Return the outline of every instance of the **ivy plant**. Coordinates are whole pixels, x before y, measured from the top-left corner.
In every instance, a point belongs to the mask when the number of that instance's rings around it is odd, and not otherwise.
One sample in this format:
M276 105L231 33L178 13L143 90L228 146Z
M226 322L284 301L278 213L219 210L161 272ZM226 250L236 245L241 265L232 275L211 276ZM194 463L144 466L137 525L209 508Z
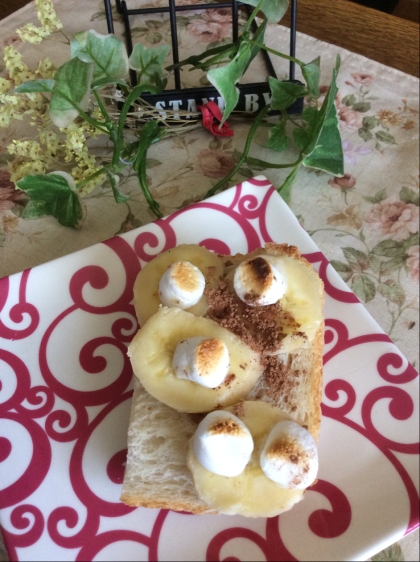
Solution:
M151 119L143 125L136 140L127 140L126 119L132 105L145 93L157 93L164 90L167 81L165 75L176 67L189 66L207 71L207 79L217 89L224 101L223 122L228 119L238 102L239 92L237 85L252 61L262 49L274 55L294 61L301 69L305 83L285 82L269 77L271 100L254 118L243 152L238 158L234 169L206 193L205 198L213 195L229 181L244 163L253 161L263 168L290 168L289 174L278 190L287 201L300 165L325 171L338 176L343 175L343 156L335 103L339 58L332 73L330 87L322 103L319 102L320 57L306 63L267 47L263 41L268 22L278 22L287 10L289 0L246 0L254 9L237 41L211 48L164 69L163 65L170 46L147 47L137 43L129 57L124 43L113 35L102 35L93 30L77 33L70 41L70 59L57 69L53 79L40 79L22 83L13 92L20 94L41 94L49 96L49 117L58 128L68 127L77 120L83 120L98 133L108 135L113 148L111 161L88 177L78 182L64 172L48 174L30 174L17 182L18 188L26 192L30 199L23 216L31 218L52 214L63 226L79 227L83 219L83 208L80 195L85 185L95 177L102 176L109 180L116 203L122 203L128 198L119 191L119 176L125 167L132 166L151 210L157 218L162 216L157 202L153 199L147 183L146 166L148 148L163 138L165 130L157 120ZM269 128L267 147L274 152L276 163L271 163L253 159L249 154L255 133L261 124ZM103 99L103 88L110 85L117 87L121 96L118 119L109 114ZM311 103L300 116L290 116L286 110L299 98L307 98ZM293 143L300 151L294 162L281 162L277 155L285 151ZM130 69L137 74L137 86L130 86L127 77ZM250 31L257 15L262 15L262 21L255 32ZM278 117L266 119L273 111ZM366 124L366 130L370 131L371 124Z

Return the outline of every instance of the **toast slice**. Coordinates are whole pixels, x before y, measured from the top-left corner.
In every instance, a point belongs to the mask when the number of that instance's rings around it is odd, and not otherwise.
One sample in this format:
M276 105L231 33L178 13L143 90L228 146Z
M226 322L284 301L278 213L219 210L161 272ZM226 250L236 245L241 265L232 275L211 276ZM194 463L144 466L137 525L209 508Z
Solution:
M187 467L186 460L189 441L195 431L201 416L194 414L181 413L167 406L146 392L138 379L134 376L134 388L128 432L128 453L121 497L121 501L130 506L170 509L176 511L185 511L197 514L210 512L208 506L197 495L191 473Z
M126 505L169 509L197 514L213 512L205 502L198 497L191 474L186 463L189 442L203 416L195 414L181 413L163 404L148 394L136 378L128 434L128 453L121 498ZM266 254L293 259L307 271L310 294L318 300L320 315L317 327L310 338L297 338L300 344L273 353L272 348L267 353L257 336L259 329L248 322L246 309L239 302L230 313L239 315L239 323L247 327L248 335L244 336L250 346L259 349L266 369L249 394L247 400L263 400L277 406L287 413L289 417L308 429L316 441L318 440L321 420L322 368L322 354L324 327L323 314L324 295L322 281L309 263L300 254L297 248L286 245L268 244L250 255L220 256L224 265L225 277L220 284L220 291L232 293L229 274L241 261L257 255ZM213 312L211 294L209 316L229 328L227 317ZM299 334L299 326L292 322L294 328Z

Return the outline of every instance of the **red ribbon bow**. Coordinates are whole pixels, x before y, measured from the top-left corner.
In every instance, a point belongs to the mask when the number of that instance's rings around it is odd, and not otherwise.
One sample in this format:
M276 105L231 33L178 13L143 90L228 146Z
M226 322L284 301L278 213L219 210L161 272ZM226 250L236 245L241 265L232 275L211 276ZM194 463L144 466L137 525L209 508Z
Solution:
M214 136L229 137L233 136L234 132L225 121L221 126L220 124L222 120L222 114L217 104L212 101L210 101L203 105L197 105L197 108L201 111L202 115L202 119L203 127L210 131Z

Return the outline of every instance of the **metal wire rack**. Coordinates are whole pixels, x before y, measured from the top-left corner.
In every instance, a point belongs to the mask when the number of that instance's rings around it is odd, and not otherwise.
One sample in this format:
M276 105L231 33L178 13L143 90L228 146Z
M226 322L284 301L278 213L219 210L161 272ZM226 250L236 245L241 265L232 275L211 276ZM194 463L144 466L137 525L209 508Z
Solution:
M218 8L232 8L232 40L236 41L239 34L239 9L242 8L249 16L251 12L251 7L243 2L232 0L224 2L195 4L189 5L176 5L176 0L168 0L168 6L141 8L129 8L125 0L115 0L116 10L122 17L127 50L130 56L133 49L133 41L130 20L130 16L152 14L169 14L171 34L172 57L174 66L179 62L179 54L177 20L177 13ZM191 107L192 100L196 103L204 103L210 99L216 100L221 99L216 89L212 86L206 86L191 88L181 88L180 68L174 68L174 78L175 88L167 89L159 94L143 94L142 98L148 103L162 109L170 107ZM267 104L270 94L268 82L259 82L247 84L238 84L240 95L236 111L249 112L250 100L253 108L260 108ZM296 28L297 0L292 0L290 4L291 10L290 41L289 55L295 58L296 42ZM104 0L107 24L109 33L114 33L114 27L111 0ZM262 50L262 55L269 76L277 77L275 71L267 51ZM287 110L292 113L301 113L303 105L303 100L299 99ZM289 69L289 82L301 83L295 79L295 63L290 60ZM130 70L130 82L133 87L137 82L136 73ZM252 29L254 33L258 27L254 20Z

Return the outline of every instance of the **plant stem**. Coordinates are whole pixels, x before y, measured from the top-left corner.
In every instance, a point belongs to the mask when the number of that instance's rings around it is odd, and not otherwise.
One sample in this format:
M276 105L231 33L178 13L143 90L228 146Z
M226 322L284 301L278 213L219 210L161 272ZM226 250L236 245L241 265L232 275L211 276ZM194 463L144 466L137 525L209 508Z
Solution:
M159 218L162 218L163 216L159 209L159 205L154 199L150 192L147 182L145 158L140 164L138 174L139 183L148 204L153 213Z
M277 51L266 46L260 43L250 40L249 43L257 46L265 50L270 53L286 59L290 61L294 62L300 66L305 66L305 64L307 64L300 60Z
M303 158L301 156L294 162L283 164L277 164L257 159L251 157L247 159L248 164L252 167L253 166L257 166L263 169L281 169L298 166L301 162Z
M297 127L303 129L305 129L305 127L301 124L296 121L292 116L288 114L286 110L282 110L281 112L283 117L287 120L288 120L292 123Z
M93 92L97 101L102 114L104 117L108 132L112 142L116 144L118 139L114 124L103 102L96 89L94 89Z
M108 169L105 167L103 167L92 174L86 178L82 180L76 184L76 188L79 190L87 184L93 179L97 177L102 174L107 173Z
M113 169L118 169L121 151L123 147L124 139L123 133L127 115L132 104L144 91L149 91L152 93L157 93L157 89L151 85L145 84L139 84L135 86L127 97L122 108L118 122L116 138L114 145L114 150L112 158L112 165Z
M93 90L94 95L97 101L102 114L104 117L107 124L113 125L113 123L107 110L102 100L97 91L98 90Z
M249 30L252 24L252 23L260 10L261 4L262 4L262 0L260 0L257 5L252 12L248 20L244 29L243 34L247 33Z
M243 152L237 164L233 170L224 178L215 184L205 195L203 199L213 196L220 188L234 176L237 171L242 165L245 160L250 149L251 144L253 136L261 121L269 111L271 107L269 104L260 111L255 120L249 132Z
M99 130L103 133L108 135L109 131L101 127L103 124L87 115L72 99L65 94L59 90L54 90L54 92L58 94L71 104L88 123Z

